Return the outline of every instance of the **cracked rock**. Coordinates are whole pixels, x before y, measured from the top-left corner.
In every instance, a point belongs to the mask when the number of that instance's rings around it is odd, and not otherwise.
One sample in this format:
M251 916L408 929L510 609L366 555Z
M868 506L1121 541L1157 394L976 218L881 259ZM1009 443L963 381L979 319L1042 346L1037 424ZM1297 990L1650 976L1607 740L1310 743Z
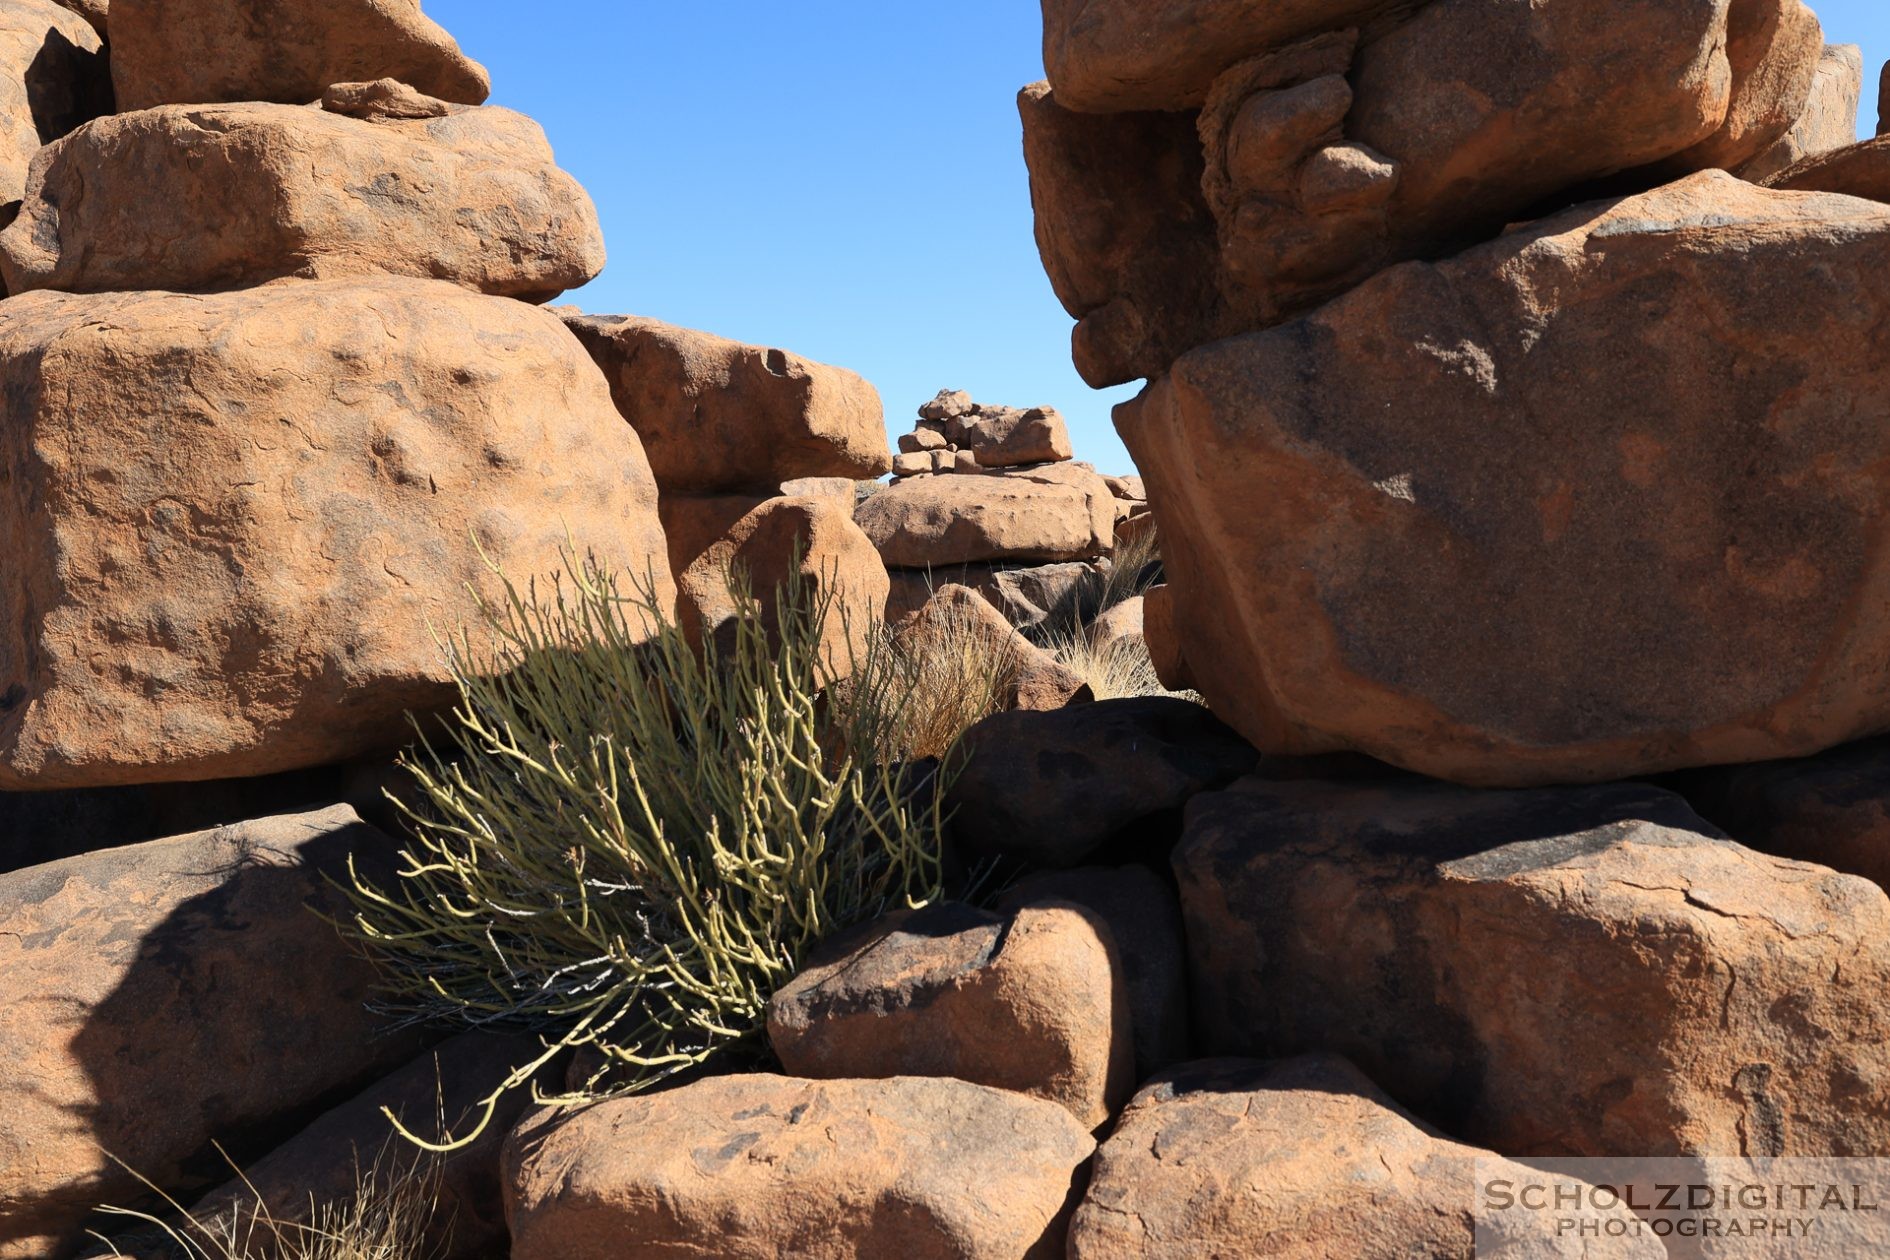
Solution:
M1090 1188L1071 1228L1069 1260L1188 1260L1193 1257L1250 1255L1256 1239L1291 1239L1278 1254L1306 1260L1472 1260L1481 1242L1508 1259L1662 1260L1667 1251L1652 1235L1601 1240L1557 1235L1555 1218L1541 1214L1487 1214L1483 1224L1496 1235L1478 1239L1471 1186L1485 1178L1529 1178L1528 1170L1447 1138L1408 1115L1349 1063L1328 1055L1275 1063L1227 1060L1190 1063L1155 1079L1139 1093L1098 1155ZM1608 1215L1633 1220L1619 1205Z
M1409 778L1350 784L1252 779L1193 801L1175 864L1181 887L1203 1052L1274 1057L1326 1050L1350 1057L1404 1106L1459 1137L1516 1156L1880 1156L1890 1152L1890 898L1867 880L1755 852L1725 838L1671 793L1640 785L1482 794Z

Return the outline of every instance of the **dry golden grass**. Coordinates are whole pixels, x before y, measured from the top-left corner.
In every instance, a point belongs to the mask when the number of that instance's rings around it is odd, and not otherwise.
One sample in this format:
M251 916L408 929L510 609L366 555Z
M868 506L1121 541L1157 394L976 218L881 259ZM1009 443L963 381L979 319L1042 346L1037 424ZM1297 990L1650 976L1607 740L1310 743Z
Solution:
M101 1213L145 1225L181 1260L438 1260L446 1240L433 1232L441 1175L438 1160L408 1149L384 1148L372 1165L357 1170L356 1194L346 1202L310 1205L306 1221L279 1220L258 1194L246 1195L236 1208L207 1221L195 1221L168 1195L157 1196L174 1211L178 1225L147 1212L107 1207ZM103 1239L113 1255L122 1255L117 1246Z
M1005 645L991 634L990 621L978 617L971 607L944 600L921 622L903 634L876 628L879 639L872 666L855 678L847 689L847 702L872 715L857 724L882 733L875 759L894 764L949 756L966 730L999 710L1005 685L1016 668Z

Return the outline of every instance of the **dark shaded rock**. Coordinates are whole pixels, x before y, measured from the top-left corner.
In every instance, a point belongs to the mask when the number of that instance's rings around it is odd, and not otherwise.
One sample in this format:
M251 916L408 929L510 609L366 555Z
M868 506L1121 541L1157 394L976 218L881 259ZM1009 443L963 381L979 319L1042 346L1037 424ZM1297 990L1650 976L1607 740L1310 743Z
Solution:
M963 741L966 763L950 794L954 839L976 854L1014 858L1049 867L1075 867L1114 842L1145 841L1155 858L1168 836L1160 825L1197 794L1229 783L1252 770L1260 758L1253 748L1199 705L1180 699L1156 697L1100 702L1046 714L1003 713L974 726Z
M1413 780L1347 784L1250 780L1190 803L1186 838L1174 856L1187 926L1197 1030L1208 1053L1274 1057L1327 1050L1349 1056L1402 1103L1448 1132L1514 1155L1880 1155L1890 1151L1890 1013L1882 995L1890 973L1890 898L1867 881L1759 854L1723 838L1673 794L1643 785L1485 794Z
M135 1203L146 1191L134 1172L178 1197L228 1176L228 1166L210 1144L222 1140L239 1160L255 1153L250 1144L281 1137L417 1053L421 1041L366 1009L377 973L327 920L347 913L334 881L346 880L351 855L373 872L391 858L393 843L342 806L69 859L0 876L0 1093L10 1101L0 1112L0 1256L67 1255L79 1244L79 1224L97 1203Z

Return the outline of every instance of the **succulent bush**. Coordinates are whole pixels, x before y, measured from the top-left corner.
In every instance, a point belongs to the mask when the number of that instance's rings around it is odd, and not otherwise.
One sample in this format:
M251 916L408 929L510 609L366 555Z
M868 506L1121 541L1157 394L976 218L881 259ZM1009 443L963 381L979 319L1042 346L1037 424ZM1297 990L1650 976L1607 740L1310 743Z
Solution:
M391 979L387 1002L414 1019L524 1026L541 1032L546 1053L514 1074L486 1108L565 1050L584 1050L597 1067L590 1092L630 1092L696 1067L724 1052L759 1051L767 1001L823 937L894 908L921 904L940 895L943 791L911 794L905 771L886 757L904 713L884 686L836 689L819 645L832 605L797 582L776 593L769 618L734 576L730 590L747 615L697 649L670 624L642 581L627 593L592 562L567 564L567 575L523 591L506 582L504 602L486 607L479 637L463 632L450 650L460 699L452 718L456 747L423 741L406 760L419 789L407 808L414 836L390 885L354 875L352 928ZM878 643L849 671L858 679L885 675Z

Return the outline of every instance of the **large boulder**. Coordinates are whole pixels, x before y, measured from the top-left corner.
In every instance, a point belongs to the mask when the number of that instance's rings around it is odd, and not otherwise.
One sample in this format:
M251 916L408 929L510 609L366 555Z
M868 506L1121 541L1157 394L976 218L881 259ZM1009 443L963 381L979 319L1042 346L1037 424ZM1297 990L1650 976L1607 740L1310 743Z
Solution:
M944 1259L1061 1260L1068 1223L1094 1143L1082 1124L1057 1104L945 1078L815 1082L758 1074L711 1079L666 1092L605 1102L574 1111L543 1110L523 1124L508 1144L508 1217L513 1235L512 1260L646 1260L685 1254L763 1260L790 1255L815 1260Z
M1269 326L1313 308L1398 260L1440 257L1528 216L1544 201L1624 172L1637 186L1708 166L1737 166L1769 148L1805 113L1823 46L1817 20L1799 0L1682 0L1678 2L1449 0L1418 6L1340 0L1266 5L1220 0L1143 4L1046 0L1051 84L1026 90L1023 111L1040 249L1058 295L1077 320L1077 368L1095 386L1161 374L1181 352L1221 336ZM1094 74L1106 47L1119 54L1116 73ZM1383 17L1361 31L1346 26L1365 17Z
M1259 753L1200 705L1180 698L1149 697L1103 701L1049 712L1017 712L994 715L968 730L960 747L965 761L949 796L954 840L978 855L1008 857L1052 868L1080 866L1107 849L1142 850L1119 855L1162 859L1178 835L1181 811L1195 795L1227 786L1255 769Z
M739 600L752 597L771 633L778 631L780 598L791 593L801 600L800 613L823 612L821 652L828 673L840 679L865 662L884 616L890 582L876 549L852 519L852 500L819 495L770 499L737 521L724 536L677 574L679 621L696 643L727 633L743 612Z
M1187 927L1197 1028L1205 1053L1275 1057L1328 1050L1348 1056L1399 1101L1449 1133L1513 1156L1885 1156L1890 1144L1890 898L1869 881L1761 854L1725 839L1672 794L1641 785L1483 793L1412 779L1347 784L1253 779L1190 803L1187 834L1174 859Z
M460 104L482 105L491 90L486 69L465 56L451 36L422 13L420 0L112 0L109 16L112 71L119 110L134 111L161 105L262 101L298 105L319 99L329 85L395 79L428 95Z
M1560 1230L1556 1214L1516 1215L1518 1227L1496 1229L1474 1217L1473 1183L1497 1178L1530 1179L1529 1169L1448 1139L1404 1112L1348 1062L1327 1055L1279 1062L1224 1060L1189 1063L1143 1088L1098 1153L1090 1187L1070 1229L1069 1260L1135 1260L1252 1254L1257 1239L1291 1240L1281 1253L1302 1260L1464 1260L1497 1253L1512 1260L1665 1260L1667 1248L1620 1203L1596 1215L1622 1227L1606 1241Z
M79 1224L96 1205L134 1203L146 1193L140 1177L178 1196L228 1171L210 1144L229 1143L237 1156L269 1126L340 1098L415 1055L418 1035L398 1032L366 1007L377 973L327 920L347 911L335 881L347 881L349 857L373 864L393 843L342 807L97 853L0 877L0 1096L0 1256L15 1260L68 1256L80 1241Z
M1879 330L1890 298L1871 278L1890 268L1890 207L1838 196L1771 192L1711 171L1644 195L1572 210L1440 264L1398 266L1297 324L1195 350L1116 419L1160 506L1170 608L1149 636L1180 632L1187 674L1223 717L1267 752L1310 753L1349 748L1437 776L1487 786L1599 780L1696 765L1802 755L1890 725L1890 628L1863 597L1886 562L1871 496L1890 431L1866 419L1890 408Z
M539 125L509 110L428 103L430 117L387 116L339 100L328 110L269 104L166 107L100 119L48 147L35 159L20 218L0 236L0 269L11 293L43 288L88 292L128 289L198 290L242 287L290 275L319 278L387 274L447 280L484 293L542 300L592 280L604 266L604 245L594 206L574 178L558 169Z
M7 400L0 493L0 546L11 559L0 581L0 787L43 789L256 775L337 761L408 741L410 711L428 712L453 695L439 638L481 620L474 593L499 594L489 561L520 582L564 567L571 546L613 569L654 574L658 601L674 600L648 464L591 362L548 312L435 281L291 282L223 295L29 293L0 304L0 374Z
M1853 45L1827 45L1819 62L1807 105L1788 133L1736 171L1742 178L1775 186L1768 178L1805 159L1853 144L1856 139L1858 112L1864 77L1864 65L1861 47Z
M1090 1130L1104 1127L1134 1087L1133 1023L1120 953L1103 917L1070 901L1029 902L1002 916L953 902L897 913L841 935L817 950L801 973L770 999L767 1019L770 1044L788 1074L819 1079L949 1077L1047 1099L1064 1107Z
M0 206L20 200L27 185L30 165L39 149L112 108L109 68L99 35L82 17L50 0L0 0Z
M1149 867L1138 865L1115 868L1094 867L1042 873L1022 878L1006 892L997 908L1006 913L1051 901L1073 903L1093 912L1104 923L1115 945L1131 1015L1136 1081L1146 1080L1162 1069L1189 1057L1192 1041L1185 941L1179 907L1173 888Z
M874 478L892 468L880 396L870 383L847 369L820 364L782 350L749 345L643 318L587 315L564 309L560 314L606 375L619 410L641 436L664 493L713 494L753 490L793 479L823 477Z
M1002 561L1048 563L1095 559L1109 553L1113 540L1114 500L1102 478L1084 465L1065 463L1022 469L1000 469L966 475L916 477L899 481L862 502L855 516L891 567L934 569L964 564Z

